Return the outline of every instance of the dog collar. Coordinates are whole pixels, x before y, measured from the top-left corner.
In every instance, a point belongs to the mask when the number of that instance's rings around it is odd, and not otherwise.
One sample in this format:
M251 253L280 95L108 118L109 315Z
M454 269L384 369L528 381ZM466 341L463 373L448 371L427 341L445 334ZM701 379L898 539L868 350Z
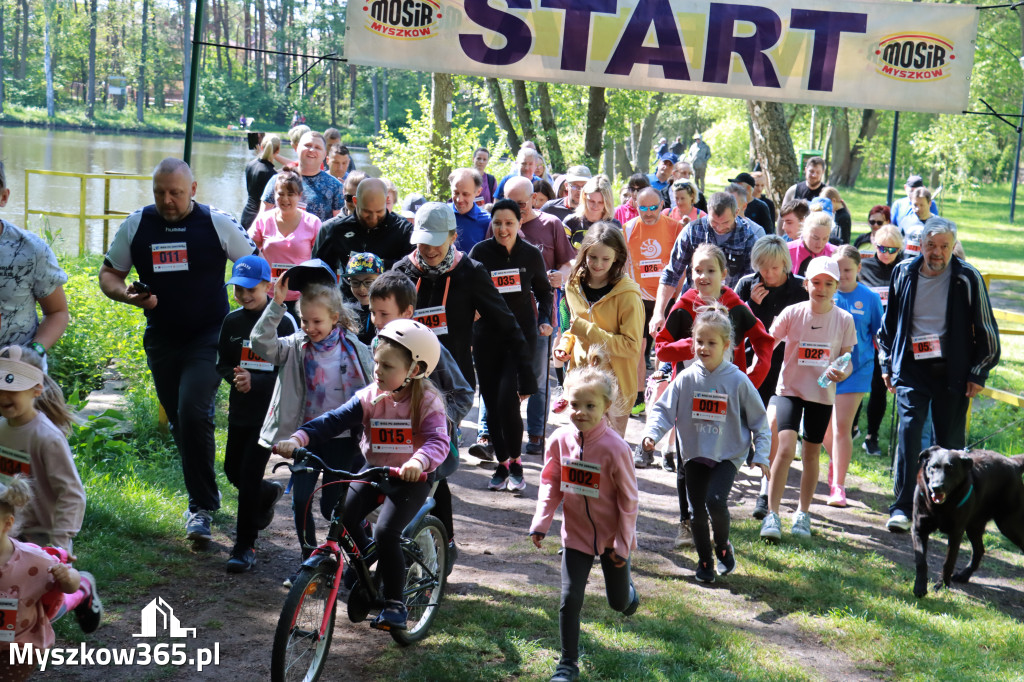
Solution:
M957 507L958 508L962 507L968 500L973 492L973 482L968 491Z

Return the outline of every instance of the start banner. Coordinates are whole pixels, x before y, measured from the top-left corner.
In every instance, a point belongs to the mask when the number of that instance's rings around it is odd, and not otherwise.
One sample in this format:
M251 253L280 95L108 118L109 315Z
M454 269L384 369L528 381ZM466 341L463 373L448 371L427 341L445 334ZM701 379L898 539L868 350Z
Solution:
M345 56L351 63L394 68L725 97L879 109L957 113L967 107L978 20L976 6L900 2L759 0L755 3L684 0L348 0Z

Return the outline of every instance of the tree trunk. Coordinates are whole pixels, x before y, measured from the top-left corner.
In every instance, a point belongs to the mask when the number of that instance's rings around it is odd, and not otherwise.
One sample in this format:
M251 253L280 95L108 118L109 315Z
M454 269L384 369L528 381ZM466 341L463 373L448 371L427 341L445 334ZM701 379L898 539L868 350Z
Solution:
M372 103L374 122L374 134L380 133L380 105L378 68L373 68L371 75L371 85Z
M89 13L89 42L87 100L87 116L90 120L94 120L94 112L96 96L96 54L97 32L97 0L90 0Z
M246 47L251 47L253 43L252 33L251 0L243 0L243 34L242 45ZM250 53L246 49L242 54L243 71L246 83L248 86L250 71Z
M51 119L55 117L55 97L53 79L53 75L51 23L53 13L55 9L55 3L51 0L44 0L44 11L45 15L44 28L44 69L46 84L46 94L47 116Z
M451 172L451 124L448 118L448 111L453 99L454 87L452 75L443 73L433 73L432 78L431 100L432 126L431 150L428 159L428 181L427 196L436 201L445 201L450 194L447 178Z
M520 139L511 120L501 92L500 85L496 78L486 78L486 83L496 118L499 126L505 134L508 147L513 155L517 155L521 145Z
M183 85L182 96L183 108L181 121L186 123L189 103L189 92L191 61L191 51L190 32L192 31L191 8L191 0L182 0L183 10L183 26L182 37L183 43Z
M355 103L357 87L357 76L358 74L356 65L349 65L349 114L348 123L350 127L354 124L355 108Z
M524 140L532 140L536 145L536 134L529 105L529 100L525 82L521 80L513 80L512 82L515 105L517 115Z
M851 161L851 148L848 109L844 107L834 107L832 111L832 126L830 140L831 159L829 164L830 172L828 179L828 184L834 186L845 185Z
M862 111L861 125L856 140L852 146L850 152L847 167L843 173L833 173L835 180L830 180L831 184L847 187L854 187L864 161L863 151L866 144L875 134L878 128L880 117L876 110L868 109Z
M634 170L629 160L629 155L623 140L617 140L614 145L615 149L615 163L617 167L619 177L625 179L633 174Z
M605 96L605 87L591 86L589 90L589 97L584 145L584 152L588 166L595 174L599 166L603 137L608 108ZM610 172L611 164L606 162L605 166Z
M27 68L28 50L29 22L29 5L28 0L21 0L22 8L21 15L22 19L21 40L21 52L17 78L20 80L25 80Z
M143 0L142 21L142 30L139 69L139 78L137 88L136 116L139 123L144 122L144 112L146 85L145 74L145 69L147 56L148 24L149 0Z
M785 123L784 105L774 102L747 100L747 106L754 133L754 143L756 156L766 177L766 187L765 192L780 209L783 197L790 184L800 179L800 171L794 151L792 141Z
M552 109L547 82L539 82L537 86L540 108L540 117L549 154L548 164L549 172L553 170L561 171L565 170L564 160L558 138L557 123Z
M381 93L381 101L382 105L381 112L382 120L387 123L389 116L389 72L386 68L381 71L382 86Z
M665 94L658 92L653 95L650 104L650 111L642 121L635 164L637 172L649 173L649 161L653 144L654 134L660 110L664 102Z
M337 75L337 62L333 61L330 64L330 115L331 117L330 122L333 127L337 119L337 92L338 88Z
M264 0L255 0L258 26L257 31L257 43L256 47L260 49L266 49L266 13L264 5ZM256 80L262 80L266 87L266 82L265 53L256 53Z

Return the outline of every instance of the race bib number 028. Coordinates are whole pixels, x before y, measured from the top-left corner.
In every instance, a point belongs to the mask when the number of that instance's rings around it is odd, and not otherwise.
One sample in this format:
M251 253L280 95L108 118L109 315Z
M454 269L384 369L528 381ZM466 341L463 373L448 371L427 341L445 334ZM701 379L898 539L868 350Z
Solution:
M596 499L600 497L600 464L574 459L563 456L562 461L560 491L578 494Z
M522 292L520 270L513 268L503 270L491 271L492 281L500 294Z
M13 642L15 637L15 631L17 622L18 600L11 598L0 598L0 642Z
M693 392L692 409L691 415L693 419L707 420L719 422L723 422L726 420L727 408L727 398L726 394L714 392Z
M187 244L183 242L179 243L174 243L152 244L152 250L153 268L154 272L187 271L189 268L188 263Z
M397 453L412 454L414 450L411 421L407 419L371 419L370 426L370 435L371 449L372 453L388 454Z
M830 344L804 341L800 343L798 350L798 365L803 366L819 366L823 367L828 365L830 360Z
M444 306L437 306L433 307L420 309L414 311L414 319L431 329L438 336L448 333L447 320L447 315Z
M7 447L0 446L0 482L10 483L15 475L20 474L27 476L31 475L30 455Z

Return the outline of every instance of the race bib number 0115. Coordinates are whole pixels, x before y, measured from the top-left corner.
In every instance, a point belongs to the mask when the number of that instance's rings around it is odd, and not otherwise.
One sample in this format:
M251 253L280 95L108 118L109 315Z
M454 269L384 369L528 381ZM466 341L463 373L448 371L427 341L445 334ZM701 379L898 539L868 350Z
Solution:
M799 343L798 354L798 365L803 366L819 366L823 367L828 365L830 360L830 344L803 341Z
M372 453L387 454L397 453L412 454L414 450L411 421L407 419L371 419L370 426L370 435L371 449Z
M0 598L0 642L13 642L14 640L17 621L18 600L13 598Z
M183 242L178 243L174 243L152 244L152 250L153 268L154 272L187 271L189 268L188 263L187 244Z
M447 315L444 306L437 306L433 307L420 309L414 311L414 319L431 329L438 336L448 333L447 320Z
M492 281L500 294L522 292L521 283L521 275L518 269L513 268L503 270L491 271Z
M598 464L567 457L563 457L562 462L560 491L578 494L596 499L600 497L600 465Z
M723 422L726 420L727 408L727 395L715 392L693 392L692 409L691 415L693 419L707 420L719 422Z

